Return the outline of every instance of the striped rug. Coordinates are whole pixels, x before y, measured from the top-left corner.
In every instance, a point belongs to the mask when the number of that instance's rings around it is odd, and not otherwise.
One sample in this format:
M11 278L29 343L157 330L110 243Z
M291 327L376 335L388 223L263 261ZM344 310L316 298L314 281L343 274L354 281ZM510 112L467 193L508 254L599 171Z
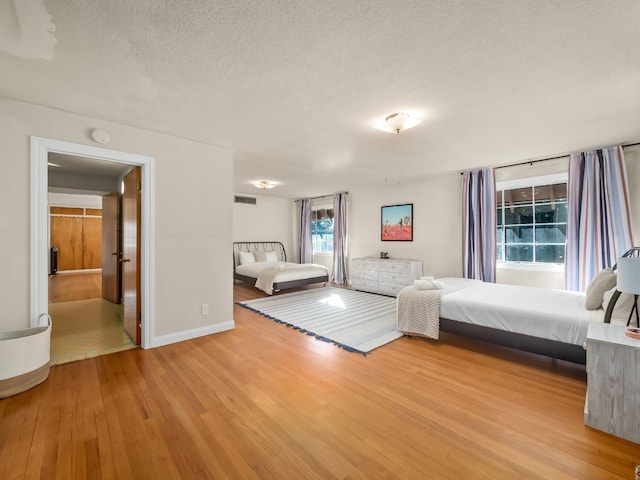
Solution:
M277 322L284 324L321 340L333 343L347 350L365 354L402 336L397 330L396 317L396 298L332 287L326 287L240 302L239 305Z

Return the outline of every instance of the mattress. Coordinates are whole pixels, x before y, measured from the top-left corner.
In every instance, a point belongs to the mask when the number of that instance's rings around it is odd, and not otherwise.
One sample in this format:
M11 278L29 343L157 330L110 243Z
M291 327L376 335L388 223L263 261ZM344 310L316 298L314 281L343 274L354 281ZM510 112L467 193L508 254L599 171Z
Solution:
M586 339L589 321L603 321L604 310L588 311L585 307L585 294L577 292L491 283L474 280L455 278L440 278L444 285L441 295L440 317L445 319L454 320L581 346Z
M240 265L235 268L236 273L257 279L263 270L277 266L281 266L276 273L274 277L274 282L284 282L324 276L328 275L328 269L322 265L312 264L301 264L285 262L256 262L254 263Z

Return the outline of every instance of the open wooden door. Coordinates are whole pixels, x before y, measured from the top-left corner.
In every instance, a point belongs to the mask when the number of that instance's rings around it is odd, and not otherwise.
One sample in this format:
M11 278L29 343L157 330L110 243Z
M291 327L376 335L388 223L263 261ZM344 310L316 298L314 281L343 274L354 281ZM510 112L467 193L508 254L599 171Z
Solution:
M141 212L141 167L136 167L124 176L124 191L122 199L122 256L121 261L124 322L125 331L137 345L141 344L140 260L140 234Z
M120 194L115 192L102 197L102 296L104 299L116 304L120 304L120 254L119 241L120 199Z

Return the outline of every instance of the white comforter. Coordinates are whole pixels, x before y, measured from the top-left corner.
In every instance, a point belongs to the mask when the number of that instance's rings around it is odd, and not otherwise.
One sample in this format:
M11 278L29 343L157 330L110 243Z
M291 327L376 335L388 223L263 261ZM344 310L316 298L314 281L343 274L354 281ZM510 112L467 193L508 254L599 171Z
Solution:
M445 288L441 291L440 318L465 322L572 344L582 345L586 338L589 320L603 320L603 311L588 311L585 307L585 294L576 292L490 283L474 280L455 278L441 278Z
M273 284L283 282L324 276L329 274L327 268L321 265L315 264L301 264L285 262L256 262L249 264L241 265L236 267L236 272L242 275L256 278L256 282L255 286L269 294L273 294Z

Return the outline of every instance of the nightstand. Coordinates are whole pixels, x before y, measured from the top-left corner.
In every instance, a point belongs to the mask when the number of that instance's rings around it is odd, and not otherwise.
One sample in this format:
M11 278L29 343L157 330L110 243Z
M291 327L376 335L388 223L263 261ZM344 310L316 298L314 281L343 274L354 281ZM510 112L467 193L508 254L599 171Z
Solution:
M584 419L585 425L640 444L640 340L630 338L625 335L626 326L591 322L588 329L586 346L587 395L585 403Z

